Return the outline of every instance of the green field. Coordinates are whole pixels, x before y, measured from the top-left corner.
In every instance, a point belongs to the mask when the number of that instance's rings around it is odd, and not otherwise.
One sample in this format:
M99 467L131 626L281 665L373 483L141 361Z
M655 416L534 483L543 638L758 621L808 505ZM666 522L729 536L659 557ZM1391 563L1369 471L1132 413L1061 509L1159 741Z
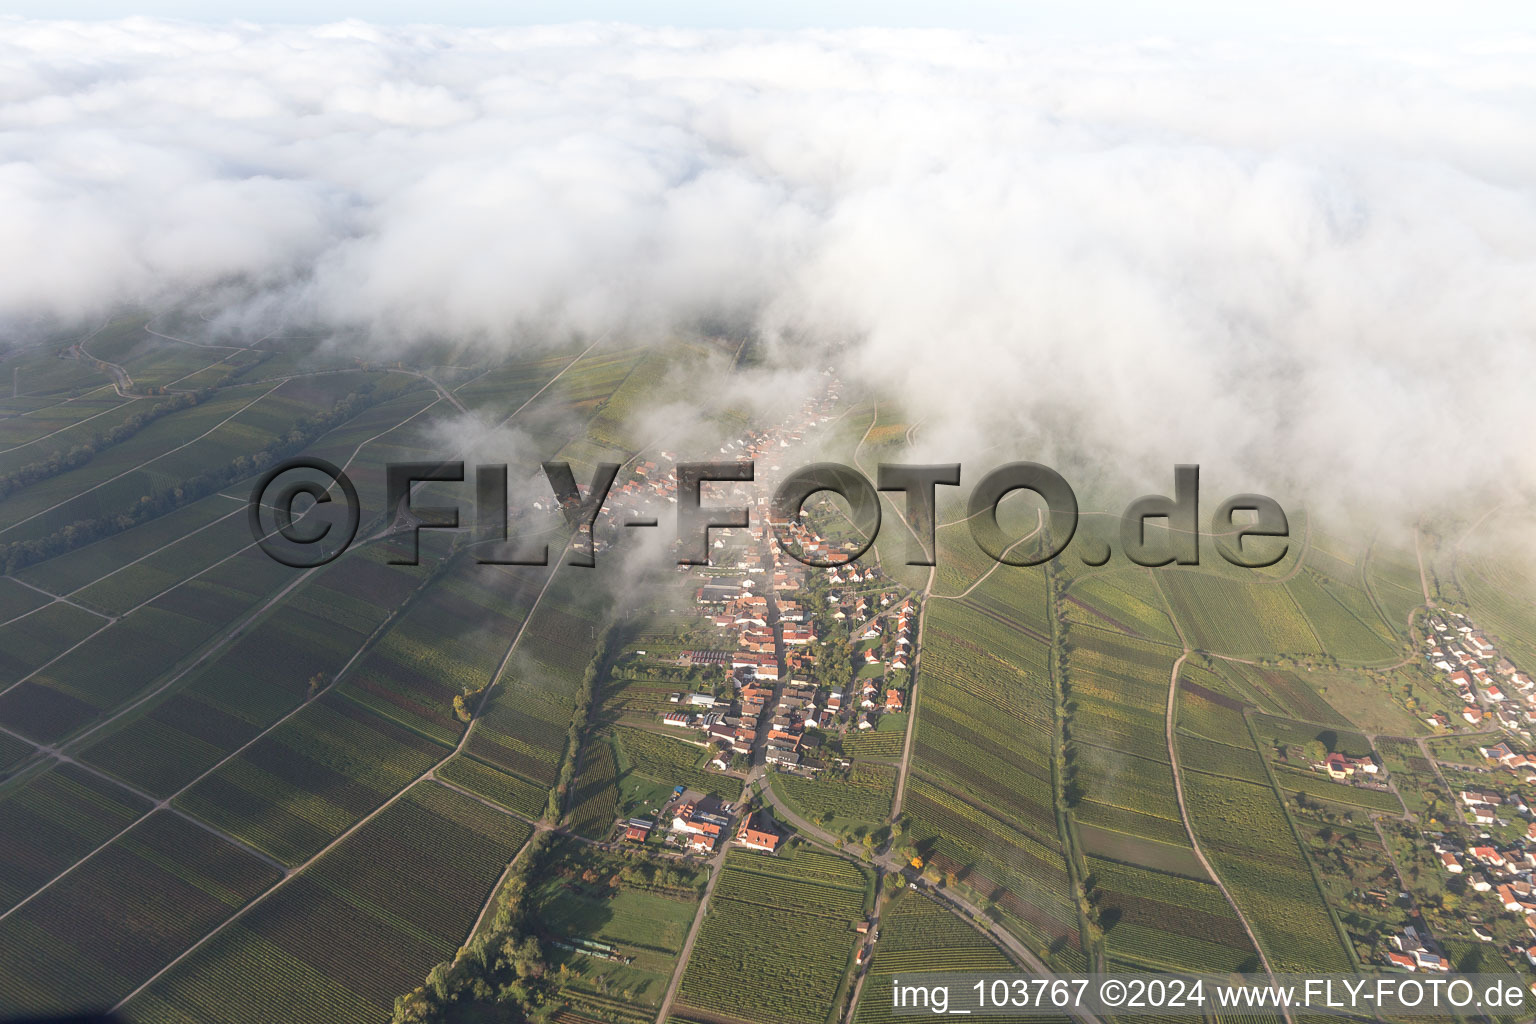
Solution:
M706 793L711 793L732 802L740 796L741 784L738 779L709 770L706 766L710 754L705 748L638 729L619 727L613 732L617 745L619 776L621 781L631 773L638 775L669 788L680 785Z
M1326 908L1304 853L1270 784L1210 774L1185 765L1182 776L1192 826L1208 858L1248 918L1275 971L1349 971L1353 966ZM1181 734L1178 741L1182 753L1215 742ZM1192 759L1211 763L1213 754L1195 754Z
M447 958L464 940L508 862L532 833L527 824L439 786L424 782L413 789L135 998L125 1010L129 1021L290 1024L294 1021L375 1022L386 1018L396 996L415 986L433 964Z
M677 997L677 1011L684 1016L690 1007L718 1016L758 1024L823 1024L853 959L856 922L870 910L872 881L866 872L843 859L804 848L779 858L732 850L711 900Z
M788 773L774 773L768 776L773 789L787 805L799 815L837 831L856 827L873 828L884 822L889 815L897 776L896 767L855 762L846 772L828 769L811 779Z
M63 764L29 778L21 785L7 789L0 797L0 911L7 910L146 814L152 805L112 783L73 765Z
M546 936L552 963L564 969L559 975L559 999L586 1012L618 1003L632 1009L648 1009L653 1019L698 908L697 874L681 872L666 862L596 853L580 844L557 843L530 898L540 931Z
M854 1024L887 1024L912 1018L893 1014L891 980L911 971L1010 972L1017 970L1010 958L979 930L959 918L924 894L903 890L886 906L880 921L880 935L855 1012Z
M206 933L282 877L279 870L178 815L159 810L0 923L0 1002L9 1014L84 1013L117 1003Z
M300 864L448 755L451 749L411 732L335 693L318 699L178 797L175 804L289 865Z
M1052 769L1052 736L1055 714L1046 648L999 611L979 614L965 601L931 601L926 611L924 662L912 763L902 810L911 817L909 832L919 851L994 900L1003 911L1005 924L1039 949L1063 938L1071 949L1079 944L1075 901L1056 814Z

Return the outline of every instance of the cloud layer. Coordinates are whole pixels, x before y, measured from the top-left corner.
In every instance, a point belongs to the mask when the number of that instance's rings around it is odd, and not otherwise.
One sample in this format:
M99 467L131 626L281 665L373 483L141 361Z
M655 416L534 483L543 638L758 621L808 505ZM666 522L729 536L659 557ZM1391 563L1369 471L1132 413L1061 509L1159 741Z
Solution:
M1045 460L1107 461L1167 487L1173 460L1232 466L1248 486L1298 489L1304 497L1425 503L1434 495L1536 481L1530 444L1536 387L1536 42L1406 53L1343 43L1138 45L980 37L942 32L698 33L587 25L544 29L206 28L147 21L91 24L10 21L0 39L0 322L85 321L126 303L214 302L229 322L301 321L362 330L377 347L441 335L507 345L570 329L651 334L705 319L755 326L782 364L838 347L848 375L881 386L923 421L935 457L963 460L1003 436Z

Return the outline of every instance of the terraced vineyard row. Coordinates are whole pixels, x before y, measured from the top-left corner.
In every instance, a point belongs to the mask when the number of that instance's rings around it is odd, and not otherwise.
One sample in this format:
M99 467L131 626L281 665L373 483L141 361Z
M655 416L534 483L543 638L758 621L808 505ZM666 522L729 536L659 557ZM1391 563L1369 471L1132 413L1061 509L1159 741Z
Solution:
M1291 831L1283 809L1269 786L1184 768L1183 781L1192 824L1206 854L1248 918L1276 971L1348 972L1353 964L1344 948L1302 851ZM1214 742L1182 734L1179 738L1180 750Z
M148 1022L200 1021L206 1024L288 1024L300 1020L374 1022L386 1018L396 996L419 984L429 967L450 955L461 942L508 861L531 833L529 827L472 799L424 782L152 985L125 1008L128 1020Z
M39 1016L92 1013L117 1003L207 932L282 877L276 868L178 815L162 810L153 814L0 923L0 1002L8 1015Z
M686 1017L690 1008L751 1024L822 1024L852 960L856 935L853 924L869 910L870 882L863 871L840 858L801 849L789 857L773 858L732 850L707 911L678 993L678 1013Z
M881 920L881 936L874 953L854 1017L854 1024L895 1024L912 1018L892 1014L891 979L912 971L1015 971L1015 965L991 940L925 895L904 890L886 907Z
M97 740L82 754L83 760L160 797L173 794L293 709L307 697L312 679L330 683L369 636L412 594L430 568L409 569L385 564L395 549L377 544L348 555L299 588L272 613L192 675L187 684L151 710Z
M1056 821L1052 769L1055 698L1044 646L1005 621L1001 611L981 616L968 601L931 601L927 610L921 705L903 808L910 817L909 834L924 853L971 882L986 878L987 894L1008 912L1004 922L1040 950L1064 937L1071 946L1078 944L1076 903Z
M255 744L179 797L176 804L290 865L300 864L444 757L450 748L422 737L352 702L348 697L332 693L313 702Z

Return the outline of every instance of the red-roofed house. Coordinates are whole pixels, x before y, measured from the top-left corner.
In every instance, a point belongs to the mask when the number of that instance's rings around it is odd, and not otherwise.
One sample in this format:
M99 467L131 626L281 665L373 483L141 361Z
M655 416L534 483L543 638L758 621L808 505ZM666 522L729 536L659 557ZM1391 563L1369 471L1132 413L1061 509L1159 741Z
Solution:
M754 821L758 821L760 815L755 815L743 821L735 839L739 844L755 849L771 853L775 851L781 839L779 835L765 827L760 827L761 823L754 825Z

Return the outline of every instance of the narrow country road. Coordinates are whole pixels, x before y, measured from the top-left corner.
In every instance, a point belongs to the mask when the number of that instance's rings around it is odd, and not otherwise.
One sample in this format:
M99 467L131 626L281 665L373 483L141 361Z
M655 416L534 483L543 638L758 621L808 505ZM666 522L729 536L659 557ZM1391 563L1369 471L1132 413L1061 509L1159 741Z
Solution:
M1175 738L1176 707L1179 673L1190 652L1187 647L1174 664L1170 676L1165 725L1167 748L1178 807L1195 856L1234 911L1254 947L1271 982L1275 979L1273 970L1245 914L1206 856L1197 837L1188 812L1182 782ZM1294 1024L1289 1009L1281 1009L1288 1024Z
M980 909L950 890L927 887L926 891L959 912L1010 954L1019 963L1042 977L1053 977L1053 972L1038 956L1009 932L985 915ZM761 788L766 799L773 807L776 816L792 825L800 834L846 858L863 863L862 858L856 857L841 849L836 837L800 817L782 803L766 781ZM888 872L899 874L905 866L894 854L877 855L874 862ZM1079 1011L1073 1015L1092 1024L1104 1024L1097 1016L1087 1011ZM658 1024L664 1024L664 1018L658 1018Z
M665 1024L687 966L711 897L724 865L727 853L731 847L731 838L727 835L722 837L720 850L709 860L710 874L694 918L677 960L672 976L656 1017L656 1024ZM737 806L746 807L750 800L755 780L751 780L743 790ZM768 790L765 784L762 791L768 795Z

